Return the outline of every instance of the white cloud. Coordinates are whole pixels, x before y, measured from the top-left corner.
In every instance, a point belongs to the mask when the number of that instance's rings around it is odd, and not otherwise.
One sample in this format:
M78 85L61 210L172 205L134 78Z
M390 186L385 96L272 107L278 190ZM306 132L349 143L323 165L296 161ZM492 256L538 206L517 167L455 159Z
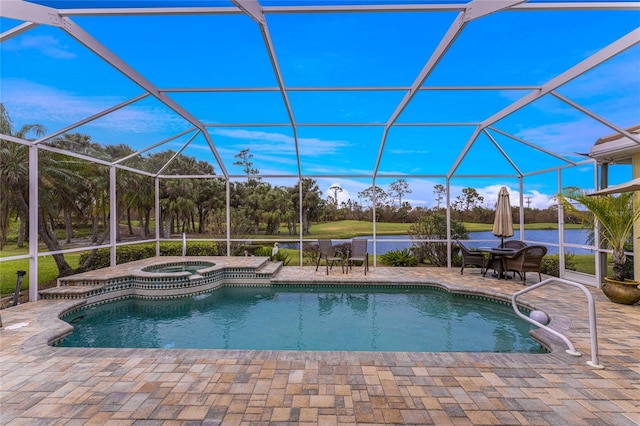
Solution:
M60 40L50 35L23 35L23 36L6 42L6 46L2 46L9 51L18 52L24 50L37 50L46 56L57 59L73 59L78 56L70 50L69 46L61 44Z
M2 79L1 83L2 89L1 98L7 109L16 127L26 124L32 124L36 123L45 125L51 133L116 105L125 99L114 96L83 96L49 86L19 79ZM185 128L185 121L162 107L152 107L131 105L82 126L79 130L88 129L97 129L102 131L131 133L138 134L154 132L163 129L177 130Z
M240 129L228 129L217 128L209 130L211 134L234 139L247 140L254 142L260 142L251 146L251 152L263 152L268 153L279 152L292 154L295 153L295 141L292 136L280 133ZM346 141L336 140L326 140L315 138L298 138L299 150L301 155L312 156L322 156L335 154L338 149L349 145Z
M552 205L555 194L544 194L535 190L524 192L523 202L524 207L528 207L536 209L546 209ZM477 189L478 193L484 198L484 205L488 208L494 209L497 202L499 190L505 185L492 185ZM518 206L520 201L520 192L514 189L507 187L510 197L510 202L512 206Z
M337 192L336 197L337 195L338 204L349 201L352 197L347 189L342 187L341 183L337 182L334 182L329 185L323 190L323 194L326 198L334 196L334 190L330 190L331 187L336 186L342 189L341 191Z
M525 128L516 133L517 137L562 155L569 156L575 156L575 152L587 153L596 140L605 135L613 132L607 133L603 125L588 117L565 122L549 124L533 127Z

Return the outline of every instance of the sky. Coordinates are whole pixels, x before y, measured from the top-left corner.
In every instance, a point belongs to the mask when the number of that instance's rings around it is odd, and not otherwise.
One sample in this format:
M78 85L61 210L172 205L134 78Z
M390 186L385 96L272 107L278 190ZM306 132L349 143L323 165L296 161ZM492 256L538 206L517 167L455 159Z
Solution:
M75 16L70 19L158 89L173 89L165 94L204 124L228 174L242 175L241 167L232 165L238 152L249 147L254 166L276 186L296 183L299 152L301 173L315 178L326 197L334 184L343 188L338 200L358 200L358 193L372 185L370 176L377 167L377 185L385 189L396 179L406 179L412 191L403 198L413 206L435 207L434 184L445 184L444 176L456 169L451 184L452 200L466 187L475 187L484 198L482 205L493 208L500 187L508 186L513 200L519 200L518 170L524 175L566 164L545 150L572 161L581 161L596 140L615 131L550 94L498 121L471 144L471 137L476 125L640 26L640 10L500 12L468 22L385 136L384 127L457 16L457 12L312 13L266 14L266 21L296 127L295 134L259 26L244 14L161 16ZM16 127L39 122L50 134L144 93L143 89L62 30L42 24L0 44L0 96ZM636 45L557 89L558 93L622 129L640 124L640 46ZM139 150L188 130L193 126L151 95L72 131L90 135L93 143L126 144ZM559 188L556 171L525 176L523 191L524 203L536 208L548 208ZM212 163L218 174L222 169L202 135L188 132L149 152L167 149L177 150L194 137L183 153ZM562 171L561 185L594 188L594 166L586 165ZM92 7L119 7L129 4L168 7L177 4L231 6L227 1L154 2L92 1ZM630 167L612 166L611 185L631 178ZM88 2L44 0L38 3L55 7L83 8ZM2 33L23 22L1 17L0 29ZM311 5L309 1L273 1L264 5ZM363 4L357 1L327 1L314 4ZM474 86L473 90L444 90L453 86ZM374 0L368 4L399 3ZM187 89L217 89L194 92Z

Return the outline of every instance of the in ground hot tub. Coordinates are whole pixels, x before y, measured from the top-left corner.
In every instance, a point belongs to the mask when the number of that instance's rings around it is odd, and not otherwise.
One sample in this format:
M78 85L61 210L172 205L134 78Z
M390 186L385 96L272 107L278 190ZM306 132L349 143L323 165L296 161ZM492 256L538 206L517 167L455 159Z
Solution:
M142 269L142 271L146 272L157 273L167 273L190 272L191 274L195 274L199 271L205 269L215 266L215 263L211 262L199 261L184 261L182 262L176 262L166 263L155 265L149 266Z

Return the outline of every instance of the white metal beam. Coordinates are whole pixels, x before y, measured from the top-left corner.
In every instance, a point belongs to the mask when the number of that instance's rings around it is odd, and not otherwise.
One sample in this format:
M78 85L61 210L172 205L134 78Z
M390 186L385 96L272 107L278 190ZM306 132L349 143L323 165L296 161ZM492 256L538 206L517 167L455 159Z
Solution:
M291 123L295 148L298 171L300 177L302 172L300 157L299 146L296 123L292 109L277 58L272 40L270 36L270 31L263 13L262 6L255 0L231 0L236 5L252 18L259 26L278 85L288 115Z
M107 161L103 160L93 157L81 154L71 151L50 146L46 145L39 145L39 149L60 154L63 155L84 160L93 163L100 164L106 166L110 166L114 163Z
M525 2L527 0L473 0L466 6L464 16L465 22L480 18L499 11L505 10Z
M38 229L39 225L38 219L39 211L38 205L39 199L39 159L38 146L32 145L29 148L29 180L28 184L29 192L29 211L28 216L30 225L28 230L29 242L29 301L34 302L38 300L38 273L39 269L38 265L39 237Z
M482 129L483 133L489 138L492 143L500 152L518 174L519 176L523 175L521 171L509 156L500 145L486 129Z
M296 127L382 127L386 127L386 123L376 122L296 122ZM465 127L478 126L479 122L395 122L394 127L440 127L457 127L461 126ZM209 123L204 126L210 128L243 127L290 127L292 123Z
M597 161L593 159L588 159L590 160L585 160L577 162L573 164L569 164L547 168L525 173L523 177L528 177L547 173L551 172L555 172L572 167L576 166L587 165L591 165Z
M134 168L126 166L120 165L114 165L119 169L124 170L139 174L145 176L151 177L155 177L156 176L152 173Z
M459 154L452 167L448 173L447 176L448 179L452 178L455 172L463 160L473 144L476 140L480 132L483 128L480 124L478 126L469 138L465 146Z
M391 91L407 91L411 89L411 86L292 86L286 86L287 92L315 92L319 91L330 92L336 91L341 92L353 92L368 91L372 92ZM416 89L419 91L502 91L509 90L516 91L533 90L540 89L541 85L462 85L440 86L423 86ZM158 90L165 93L182 92L196 93L217 92L223 93L230 92L275 92L280 91L280 87L201 87L197 88L183 87L174 87L172 88L159 88Z
M531 92L485 120L480 124L480 128L483 129L491 125L535 101L554 90L629 48L640 42L640 28L637 28L619 39L610 44L586 59L560 74L543 85L541 89ZM453 175L466 155L475 140L474 136L471 137L450 169L449 176Z
M460 12L447 31L411 86L409 90L397 106L391 116L388 120L384 130L373 172L374 177L378 173L386 141L390 127L394 124L402 112L413 98L418 89L427 78L452 44L461 31L465 24L464 17L464 13Z
M57 136L68 132L69 131L109 114L131 104L136 102L149 96L148 92L136 97L119 104L115 106L100 112L73 124L41 138L35 141L34 140L34 144L39 144L43 142L51 139Z
M512 139L533 149L537 150L546 154L554 157L560 160L568 163L572 165L576 165L576 162L569 159L563 156L557 154L544 148L517 137L499 129L489 125L488 129L494 131Z
M20 144L22 145L33 146L34 144L33 142L13 136L0 133L0 139Z
M8 1L3 3L2 16L59 27L86 47L122 73L176 113L202 131L209 146L223 174L227 175L226 169L203 124L189 112L156 88L153 84L118 57L71 20L63 16L55 9L23 1Z
M638 10L640 7L640 2L611 1L611 2L606 1L596 2L583 1L581 2L560 2L528 3L515 6L510 10L518 11L533 10L537 11L586 10Z
M556 92L553 91L549 93L554 96L569 105L601 123L619 133L625 136L634 142L640 145L640 139L637 134L633 134L622 128L614 124L574 102Z
M451 1L447 3L417 4L368 4L358 3L351 5L311 5L265 6L262 9L265 14L334 13L413 12L459 12L465 10L465 4ZM213 15L238 14L243 12L234 7L178 7L152 8L123 7L117 8L60 9L60 13L65 16L149 16L158 15L165 16L188 15ZM552 2L520 4L512 7L509 11L520 11L533 10L537 11L560 10L639 10L640 2L611 1L591 2Z
M389 129L397 120L400 115L408 105L420 88L462 31L468 22L498 11L503 10L525 1L526 0L474 0L467 4L463 12L459 13L422 69L408 91L398 105L387 122L387 127L384 131L378 154L374 168L374 176L377 174L380 164Z
M169 7L163 8L159 7L151 8L141 8L133 7L107 8L100 8L60 9L59 12L64 16L168 16L191 15L236 15L242 13L237 8L233 7ZM126 2L120 2L123 4Z
M481 126L484 128L491 125L505 117L520 109L579 76L640 42L640 28L637 28L564 72L544 84L540 90L533 91L482 122Z
M117 170L114 164L109 168L109 195L110 193L109 204L110 208L109 213L110 243L110 266L116 266L117 262L116 258L118 228L119 222L119 218L117 208L118 205L117 200Z
M192 127L168 138L146 147L115 161L114 164L119 164L129 159L140 155L148 151L173 140L192 131L197 130L193 127Z
M4 42L29 30L38 26L39 24L31 22L25 22L15 27L0 34L0 42Z
M261 26L266 25L266 23L262 6L255 0L231 0L235 5L246 14L250 16L257 24Z
M2 7L0 7L0 16L13 19L35 23L52 26L62 27L65 23L64 17L60 15L56 9L25 1L19 0L2 1Z
M195 138L199 133L200 132L195 132L183 145L161 168L156 174L156 176L158 176L173 162L175 158L179 156Z

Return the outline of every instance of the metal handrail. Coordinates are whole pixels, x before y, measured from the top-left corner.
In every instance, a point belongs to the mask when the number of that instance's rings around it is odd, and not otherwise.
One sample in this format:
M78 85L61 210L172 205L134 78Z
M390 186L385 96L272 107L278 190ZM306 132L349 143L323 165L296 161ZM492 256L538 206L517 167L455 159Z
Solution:
M604 369L604 366L598 362L597 336L596 323L595 303L592 295L584 285L568 280L557 278L549 278L538 283L516 292L512 295L512 305L515 312L518 316L558 337L564 341L569 348L566 352L571 355L576 356L581 356L581 353L577 351L569 339L562 334L521 313L516 302L517 297L523 294L553 282L566 284L572 286L577 287L583 291L587 297L588 301L590 335L591 349L591 360L586 362L588 366L599 369Z

